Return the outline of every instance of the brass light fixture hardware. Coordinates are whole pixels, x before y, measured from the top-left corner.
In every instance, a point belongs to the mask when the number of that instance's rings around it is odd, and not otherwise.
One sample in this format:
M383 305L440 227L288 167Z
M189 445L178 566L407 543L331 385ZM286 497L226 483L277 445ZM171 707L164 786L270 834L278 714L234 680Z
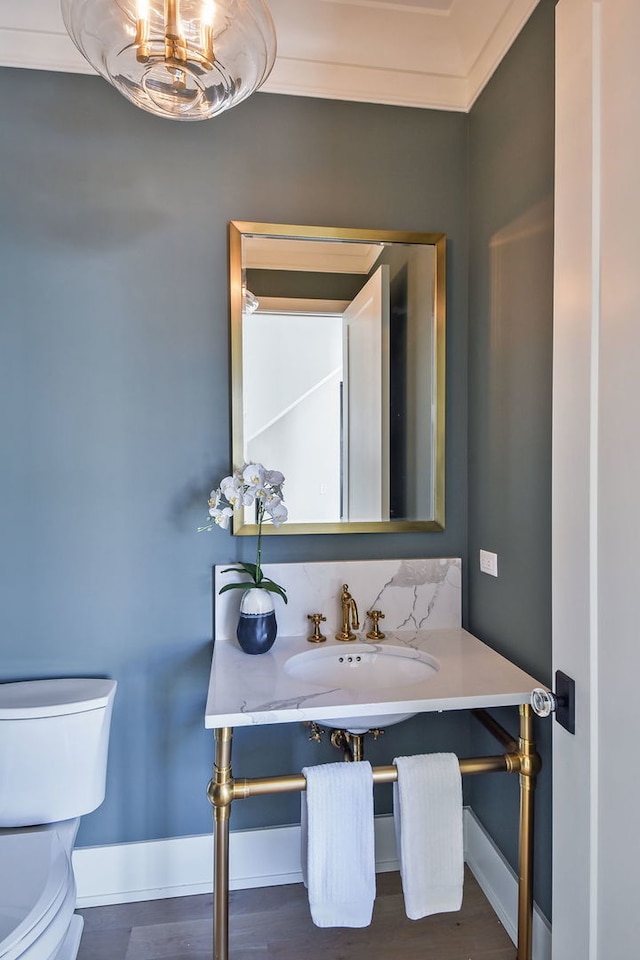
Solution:
M229 902L229 828L230 808L233 801L254 796L305 791L307 779L301 774L249 779L233 778L231 767L232 728L216 728L216 751L214 771L207 793L214 812L215 866L214 891L214 960L228 960ZM517 960L532 960L533 879L533 798L540 761L533 736L533 713L528 703L519 706L520 729L516 749L501 755L459 759L462 775L485 773L518 773L520 787ZM501 744L515 744L515 740L483 710L473 710L474 714ZM374 783L394 783L397 779L397 768L393 765L372 768Z
M313 634L307 638L308 642L313 643L320 643L326 641L326 636L321 633L320 628L320 623L326 621L326 617L319 613L315 613L307 615L307 619L313 622L314 626Z
M355 601L349 592L348 585L343 583L340 600L341 604L342 626L340 630L336 635L336 639L343 642L354 641L356 638L354 631L359 629L359 623L357 606Z
M366 634L368 640L379 641L385 638L385 634L379 630L379 620L384 618L385 614L377 610L367 611L367 617L369 617L372 623L372 629Z
M62 15L68 33L79 50L95 70L136 106L160 117L183 120L200 120L215 116L245 99L263 84L273 67L276 51L275 28L266 0L163 0L61 0Z

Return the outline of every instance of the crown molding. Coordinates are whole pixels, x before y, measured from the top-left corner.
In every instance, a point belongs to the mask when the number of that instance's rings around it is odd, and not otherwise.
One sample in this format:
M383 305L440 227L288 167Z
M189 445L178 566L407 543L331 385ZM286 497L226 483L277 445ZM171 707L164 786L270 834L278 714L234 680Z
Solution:
M468 112L540 0L456 0L448 9L445 3L434 4L432 11L424 0L405 0L401 3L343 0L270 0L278 35L279 53L273 70L262 91L288 95ZM23 0L19 6L8 0L0 0L0 66L95 75L95 71L83 58L65 32L60 13L50 5L56 0Z
M477 57L467 73L468 99L466 110L469 111L489 81L502 60L523 28L535 8L540 0L523 0L521 2L509 4L503 17L497 22L494 30L489 40L479 52Z
M261 89L265 92L338 100L342 100L466 112L468 108L469 94L467 80L463 78L440 76L372 67L364 67L351 64L334 64L316 61L303 61L279 56L270 76Z
M0 25L0 66L39 70L97 75L91 66L81 55L65 32L58 32L5 28Z

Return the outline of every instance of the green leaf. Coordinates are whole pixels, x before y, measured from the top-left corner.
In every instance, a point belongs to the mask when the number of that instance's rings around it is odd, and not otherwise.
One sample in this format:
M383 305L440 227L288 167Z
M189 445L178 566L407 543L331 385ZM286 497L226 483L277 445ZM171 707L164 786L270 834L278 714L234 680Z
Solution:
M263 589L277 594L284 600L285 604L288 603L288 600L285 589L268 578L265 578L256 585L259 589Z
M230 590L238 589L245 590L254 588L256 586L253 584L248 584L244 582L235 582L226 584L219 589L219 595Z
M260 580L256 579L258 568L257 564L247 563L238 563L236 566L223 570L222 573L227 573L232 572L239 573L243 573L250 577L252 582L237 582L226 584L219 589L219 594L234 589L240 589L244 590L257 588L266 590L275 593L283 599L286 604L288 601L285 589L270 579L262 576Z
M251 578L256 584L256 565L252 564L238 563L236 566L223 570L222 573L227 573L232 572L245 574Z

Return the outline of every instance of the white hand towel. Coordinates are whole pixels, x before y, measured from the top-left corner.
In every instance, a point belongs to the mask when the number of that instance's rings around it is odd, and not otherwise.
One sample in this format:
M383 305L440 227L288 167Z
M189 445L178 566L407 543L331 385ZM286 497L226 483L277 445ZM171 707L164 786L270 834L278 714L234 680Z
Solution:
M443 753L409 757L399 757L394 760L398 773L397 783L394 783L394 815L398 853L406 913L409 918L415 920L434 913L455 911L461 909L464 868L462 804L462 785L458 759L455 755Z
M375 875L373 781L371 765L365 761L355 762L335 762L302 769L307 781L307 790L301 794L301 846L303 876L308 889L312 920L318 927L363 927L370 924L375 896Z

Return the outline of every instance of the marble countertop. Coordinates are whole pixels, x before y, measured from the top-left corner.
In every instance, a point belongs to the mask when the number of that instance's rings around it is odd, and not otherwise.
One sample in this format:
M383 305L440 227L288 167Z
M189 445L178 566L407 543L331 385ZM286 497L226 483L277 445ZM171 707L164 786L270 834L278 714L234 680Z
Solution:
M542 684L462 628L443 629L386 631L386 638L378 645L357 637L374 651L387 645L408 647L427 653L438 662L438 671L422 683L396 687L388 686L377 691L343 691L296 678L287 672L286 663L293 655L319 649L303 636L279 636L273 648L266 654L251 656L242 652L234 639L218 638L214 648L204 726L213 728L310 721L371 717L378 719L385 714L404 714L513 705L529 702L531 691ZM348 656L355 645L328 639L322 649L333 647Z

